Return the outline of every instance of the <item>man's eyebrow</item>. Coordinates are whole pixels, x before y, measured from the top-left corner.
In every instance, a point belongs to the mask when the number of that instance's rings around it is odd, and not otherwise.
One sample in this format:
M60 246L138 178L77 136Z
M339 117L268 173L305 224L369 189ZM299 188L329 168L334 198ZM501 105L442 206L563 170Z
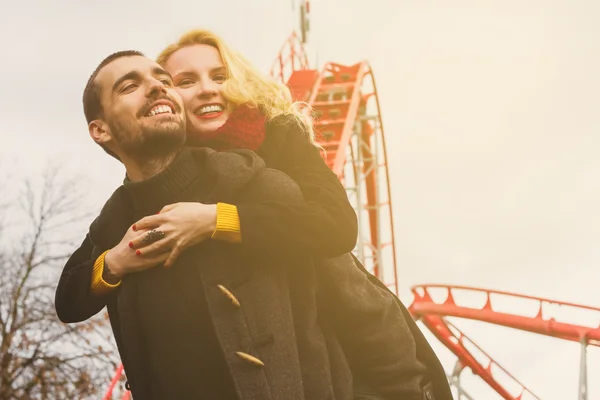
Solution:
M118 87L121 84L125 81L130 80L141 80L141 74L137 71L132 71L127 73L121 77L117 79L113 85L112 90L115 91ZM164 76L168 77L172 79L171 75L165 70L159 67L154 67L152 70L153 74L157 76Z
M129 72L117 79L113 85L112 90L115 91L121 83L122 83L127 80L141 79L140 78L140 74L136 71L132 71L130 72Z
M165 70L159 67L154 67L152 71L154 75L165 76L170 77L168 78L172 79L171 75Z

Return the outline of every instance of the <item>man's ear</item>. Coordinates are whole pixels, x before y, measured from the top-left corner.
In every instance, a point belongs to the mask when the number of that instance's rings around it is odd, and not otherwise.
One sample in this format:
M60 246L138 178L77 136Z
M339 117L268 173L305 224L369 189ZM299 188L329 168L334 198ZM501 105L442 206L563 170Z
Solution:
M97 143L101 145L105 145L112 141L112 138L109 126L104 121L100 120L93 120L88 124L89 133L93 140Z

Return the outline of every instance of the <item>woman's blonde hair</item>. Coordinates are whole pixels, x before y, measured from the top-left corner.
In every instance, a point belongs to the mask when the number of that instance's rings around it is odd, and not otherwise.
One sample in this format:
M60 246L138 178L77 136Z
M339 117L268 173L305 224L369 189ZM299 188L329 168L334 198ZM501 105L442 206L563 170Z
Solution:
M184 33L177 41L164 49L157 58L157 63L164 67L169 58L178 50L190 46L200 44L213 46L218 50L225 65L227 78L223 84L222 93L226 100L235 106L245 104L251 107L258 107L269 121L280 115L291 115L296 116L307 132L311 141L314 143L314 132L311 119L303 110L307 108L308 104L301 102L293 102L289 88L283 84L257 70L246 58L229 47L222 39L212 32L204 29L195 29Z

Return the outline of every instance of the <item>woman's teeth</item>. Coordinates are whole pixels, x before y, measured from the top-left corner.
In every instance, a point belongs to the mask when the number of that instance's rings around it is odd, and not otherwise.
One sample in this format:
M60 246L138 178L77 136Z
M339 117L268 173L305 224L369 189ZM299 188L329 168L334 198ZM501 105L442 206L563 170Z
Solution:
M210 113L223 111L223 106L219 105L206 105L208 106L203 106L199 109L198 114L200 115L204 115Z

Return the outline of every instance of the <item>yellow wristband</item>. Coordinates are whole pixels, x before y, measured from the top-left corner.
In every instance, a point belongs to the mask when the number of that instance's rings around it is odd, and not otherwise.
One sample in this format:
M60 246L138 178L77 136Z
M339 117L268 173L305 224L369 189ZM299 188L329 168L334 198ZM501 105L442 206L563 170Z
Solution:
M242 240L241 235L240 222L237 207L226 203L217 203L217 216L216 227L211 237L212 239L236 243L240 243Z
M98 257L95 262L93 267L91 283L91 289L92 293L98 295L102 295L107 293L119 286L121 284L120 280L117 284L111 284L106 282L102 277L103 272L104 268L104 263L105 257L108 252L108 249Z

